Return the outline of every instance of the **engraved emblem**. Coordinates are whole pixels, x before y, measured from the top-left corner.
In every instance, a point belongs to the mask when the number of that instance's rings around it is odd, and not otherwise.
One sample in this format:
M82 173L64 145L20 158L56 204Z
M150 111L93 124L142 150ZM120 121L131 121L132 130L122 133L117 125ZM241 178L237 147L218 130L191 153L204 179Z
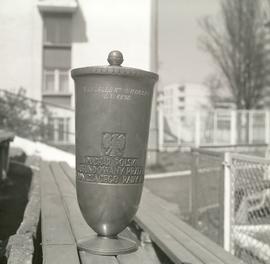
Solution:
M106 156L117 157L121 157L123 156L126 145L126 134L124 133L116 133L104 132L102 135L102 146L103 154Z

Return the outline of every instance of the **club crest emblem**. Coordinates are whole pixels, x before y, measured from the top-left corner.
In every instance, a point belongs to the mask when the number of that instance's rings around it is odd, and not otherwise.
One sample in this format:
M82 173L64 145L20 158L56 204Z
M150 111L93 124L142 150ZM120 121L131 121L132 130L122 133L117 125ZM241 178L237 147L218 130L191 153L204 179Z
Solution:
M104 132L102 135L102 145L103 155L108 156L112 156L112 157L116 156L117 157L121 157L123 156L126 145L126 134L124 133L116 133Z

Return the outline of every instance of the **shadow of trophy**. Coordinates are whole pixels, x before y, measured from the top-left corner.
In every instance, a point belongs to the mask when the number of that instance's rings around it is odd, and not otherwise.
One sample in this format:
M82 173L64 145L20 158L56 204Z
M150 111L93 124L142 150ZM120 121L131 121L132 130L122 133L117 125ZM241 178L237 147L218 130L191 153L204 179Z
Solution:
M117 235L125 229L132 220L137 211L141 197L144 179L145 164L150 120L152 96L154 85L158 79L158 74L133 68L122 67L123 57L120 51L112 51L108 57L109 66L97 66L73 69L71 74L75 84L76 126L76 187L78 202L83 216L87 223L97 234L78 243L78 247L93 254L104 255L118 255L135 251L137 246L135 242Z

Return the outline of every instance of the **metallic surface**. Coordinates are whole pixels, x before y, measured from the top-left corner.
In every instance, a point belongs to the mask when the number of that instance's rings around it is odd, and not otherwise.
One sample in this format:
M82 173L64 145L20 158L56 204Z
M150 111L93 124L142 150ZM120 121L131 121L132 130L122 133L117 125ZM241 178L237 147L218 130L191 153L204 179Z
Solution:
M82 243L79 247L96 254L123 254L131 251L131 246L128 240L126 246L116 238L117 234L127 227L136 213L139 204L143 186L147 144L149 128L153 88L158 76L153 73L131 68L121 67L123 56L119 51L114 51L109 54L108 59L110 66L81 68L72 70L72 76L75 82L76 120L76 186L79 205L84 218L91 228L100 236L91 241ZM104 248L97 250L92 248L96 243L92 241L100 240L99 246ZM133 250L137 248L133 246Z
M129 253L133 252L137 250L137 246L135 242L130 240L131 239L124 238L120 236L108 238L108 237L97 236L93 238L80 241L79 242L79 249L89 252L93 254L102 255L109 255L113 256L116 255Z

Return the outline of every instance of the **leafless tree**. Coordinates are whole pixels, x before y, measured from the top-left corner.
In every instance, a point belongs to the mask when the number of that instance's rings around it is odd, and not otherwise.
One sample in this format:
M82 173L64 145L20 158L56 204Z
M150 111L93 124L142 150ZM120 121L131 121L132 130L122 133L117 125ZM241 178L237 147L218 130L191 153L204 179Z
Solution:
M217 21L210 17L205 17L200 20L200 25L203 30L203 34L200 40L200 42L205 51L209 54L217 67L218 73L222 75L223 84L230 89L237 108L240 109L247 109L256 108L261 100L266 83L268 74L266 66L266 34L267 30L264 26L264 21L261 15L261 10L259 4L260 1L250 0L223 0L221 3L221 18Z

